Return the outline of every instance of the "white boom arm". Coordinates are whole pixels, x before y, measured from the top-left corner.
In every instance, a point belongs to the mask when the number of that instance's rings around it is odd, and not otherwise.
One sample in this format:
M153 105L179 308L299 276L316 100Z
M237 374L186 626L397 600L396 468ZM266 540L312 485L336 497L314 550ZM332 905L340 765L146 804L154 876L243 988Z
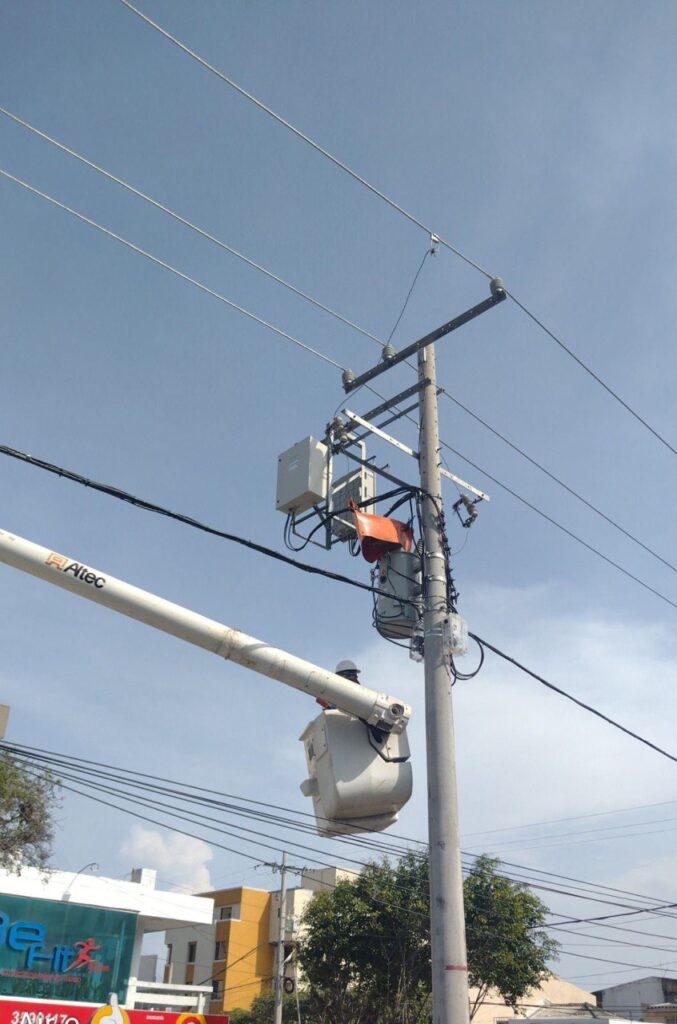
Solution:
M405 729L411 712L410 707L397 699L356 684L338 675L222 624L22 538L0 530L0 561L174 636L315 697L320 697L342 710L386 731L400 733Z

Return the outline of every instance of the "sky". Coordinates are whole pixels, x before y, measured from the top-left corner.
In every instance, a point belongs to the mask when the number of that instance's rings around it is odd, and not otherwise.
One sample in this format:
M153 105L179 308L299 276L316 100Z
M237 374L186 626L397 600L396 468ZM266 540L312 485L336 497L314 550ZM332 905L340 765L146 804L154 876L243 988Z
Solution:
M671 196L677 168L675 43L677 10L668 0L405 2L142 1L144 12L506 285L515 296L672 446L677 442L674 424L676 211ZM277 456L309 433L318 438L344 398L338 369L2 176L0 442L279 550L285 519L274 510ZM448 393L665 560L639 547L450 400L440 398L440 422L449 468L490 494L470 532L453 519L454 486L445 492L461 611L474 631L576 696L676 754L675 617L674 454L509 300L437 345L438 377ZM142 22L119 0L0 4L0 106L126 181L380 339L389 336L430 240L423 231ZM14 571L0 567L1 690L12 711L7 739L308 811L298 788L306 773L299 735L317 708L307 697ZM489 654L479 676L454 688L463 845L517 863L675 902L676 766ZM278 563L4 457L0 461L2 527L327 667L348 656L362 666L364 682L410 701L414 793L393 833L423 840L426 833L422 668L374 634L369 595ZM0 114L1 167L358 374L379 358L373 342ZM260 862L278 854L241 838L231 843L248 858L129 816L65 791L59 808L54 865L75 870L94 860L104 875L123 876L138 864L158 868L161 884L195 890L222 884L276 885ZM567 936L557 972L590 988L677 969L677 932L669 917L644 917L636 926L675 938L664 953L648 938L587 928L588 938ZM443 247L424 266L392 342L401 347L488 296L487 277ZM341 547L302 555L320 567L368 581L368 566ZM614 907L540 891L554 911L592 917ZM416 464L376 441L368 452L413 483ZM523 503L527 501L647 585L643 587ZM390 395L412 383L404 366L380 379ZM342 848L317 838L310 844L341 861ZM392 433L415 446L413 427L402 421ZM373 404L359 393L350 401L363 413Z

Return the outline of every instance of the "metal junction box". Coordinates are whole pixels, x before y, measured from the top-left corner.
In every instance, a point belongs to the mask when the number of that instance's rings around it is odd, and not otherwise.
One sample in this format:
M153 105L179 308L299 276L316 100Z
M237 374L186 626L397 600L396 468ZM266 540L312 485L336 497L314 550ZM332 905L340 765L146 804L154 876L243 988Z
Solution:
M278 459L276 509L286 514L300 514L325 500L327 495L327 447L310 435L281 454Z
M358 505L375 498L375 476L372 470L360 467L332 482L332 501L334 509L345 509L351 499ZM332 519L332 534L340 540L347 540L356 535L351 512L346 512L341 516ZM361 511L372 514L375 510L373 505L361 506Z

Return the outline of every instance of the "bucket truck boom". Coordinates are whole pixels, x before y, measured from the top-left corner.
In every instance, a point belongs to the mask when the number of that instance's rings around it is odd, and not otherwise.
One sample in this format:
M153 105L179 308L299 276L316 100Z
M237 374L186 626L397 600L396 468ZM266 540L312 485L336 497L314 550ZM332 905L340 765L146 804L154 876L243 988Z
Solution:
M0 529L0 562L4 563L206 650L324 701L386 733L403 733L410 715L410 707L398 699L354 683L311 663L211 619L117 579L108 574Z

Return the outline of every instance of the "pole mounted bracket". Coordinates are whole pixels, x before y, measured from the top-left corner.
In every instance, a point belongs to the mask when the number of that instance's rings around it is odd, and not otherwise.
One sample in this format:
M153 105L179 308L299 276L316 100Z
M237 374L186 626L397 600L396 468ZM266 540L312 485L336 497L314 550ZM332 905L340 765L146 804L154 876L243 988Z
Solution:
M342 376L342 382L345 393L347 394L378 376L385 371L412 356L444 336L459 328L506 299L507 292L501 278L493 278L490 282L490 297L479 303L403 349L379 363L356 378L351 369L344 369Z

